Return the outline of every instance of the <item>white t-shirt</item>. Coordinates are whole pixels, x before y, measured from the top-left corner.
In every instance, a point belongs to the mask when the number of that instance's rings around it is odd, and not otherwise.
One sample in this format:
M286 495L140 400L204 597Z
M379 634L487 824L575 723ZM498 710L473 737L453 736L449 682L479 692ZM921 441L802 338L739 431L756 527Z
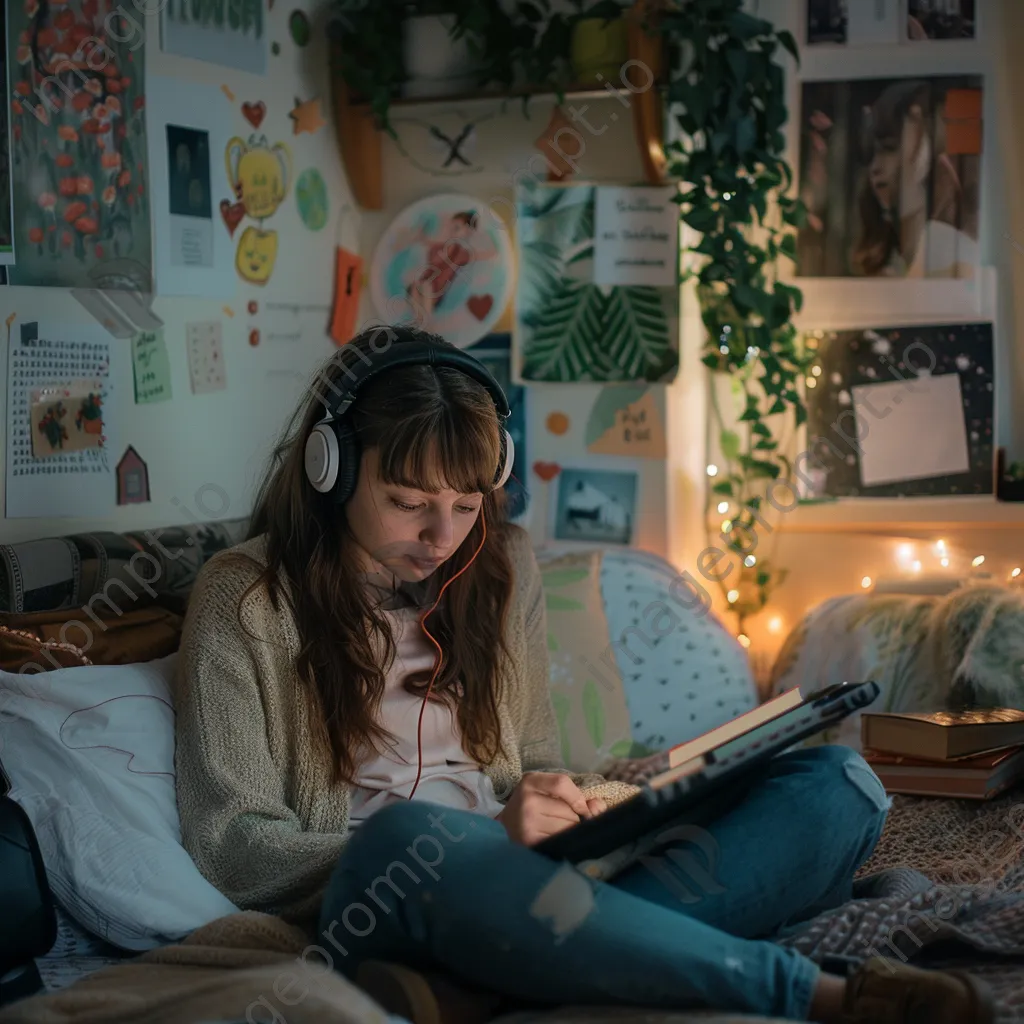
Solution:
M388 672L380 712L380 724L396 739L391 749L377 755L360 766L351 796L349 821L353 827L387 804L408 798L413 789L419 767L417 733L423 698L404 689L404 682L412 674L425 673L427 679L434 666L436 650L423 633L419 623L422 608L407 607L383 612L389 622L396 645L396 656ZM461 734L456 717L448 707L431 700L423 712L422 738L423 766L421 778L413 798L471 811L493 817L502 810L490 779L462 748Z

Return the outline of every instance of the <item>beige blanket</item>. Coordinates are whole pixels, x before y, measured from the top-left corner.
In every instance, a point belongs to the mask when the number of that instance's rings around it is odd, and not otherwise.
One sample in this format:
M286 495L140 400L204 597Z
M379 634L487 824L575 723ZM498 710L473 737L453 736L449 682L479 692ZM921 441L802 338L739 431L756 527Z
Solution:
M58 992L17 1002L0 1011L1 1024L181 1024L185 1022L247 1022L258 1024L384 1024L389 1019L380 1007L323 960L302 953L310 947L305 933L272 916L245 911L226 917L195 931L180 943L145 953L128 962L101 970Z

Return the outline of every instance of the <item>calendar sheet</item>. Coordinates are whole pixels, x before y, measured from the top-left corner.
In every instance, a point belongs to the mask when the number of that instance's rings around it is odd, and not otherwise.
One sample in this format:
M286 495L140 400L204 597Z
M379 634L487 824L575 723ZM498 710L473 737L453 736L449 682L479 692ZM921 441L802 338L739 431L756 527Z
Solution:
M7 431L5 512L8 518L31 517L102 517L114 512L117 497L116 462L120 448L117 405L121 398L122 383L130 371L130 350L99 325L58 325L18 320L11 325L8 359ZM82 379L98 380L102 385L103 443L100 447L34 458L31 431L31 391Z

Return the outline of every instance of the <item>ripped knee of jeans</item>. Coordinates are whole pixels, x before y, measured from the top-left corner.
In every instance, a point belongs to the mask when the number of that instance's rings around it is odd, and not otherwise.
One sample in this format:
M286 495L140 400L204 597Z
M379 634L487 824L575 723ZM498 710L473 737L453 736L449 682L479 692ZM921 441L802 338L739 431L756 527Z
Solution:
M551 877L537 895L530 907L530 915L545 925L554 938L556 944L561 943L585 922L596 906L593 882L569 864L563 864Z

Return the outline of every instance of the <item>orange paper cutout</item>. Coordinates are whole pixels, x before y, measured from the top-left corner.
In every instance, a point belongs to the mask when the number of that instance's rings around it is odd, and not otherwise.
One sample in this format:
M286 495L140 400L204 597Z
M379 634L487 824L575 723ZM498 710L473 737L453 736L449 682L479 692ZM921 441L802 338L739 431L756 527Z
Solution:
M946 94L944 115L947 120L961 120L980 119L982 115L982 89L950 89Z
M295 100L296 105L289 114L294 124L294 135L304 132L314 133L326 124L321 114L321 105L319 97L303 102L299 99Z
M585 148L584 140L565 115L560 106L555 105L548 123L539 137L534 141L534 145L542 154L548 166L547 180L552 181L560 181L574 173L577 168L576 162L582 155Z
M946 152L951 155L976 155L982 153L982 122L976 118L972 120L947 120L946 125Z
M329 334L338 346L346 344L353 336L363 280L363 261L361 257L338 245L336 249L336 266L334 302Z

